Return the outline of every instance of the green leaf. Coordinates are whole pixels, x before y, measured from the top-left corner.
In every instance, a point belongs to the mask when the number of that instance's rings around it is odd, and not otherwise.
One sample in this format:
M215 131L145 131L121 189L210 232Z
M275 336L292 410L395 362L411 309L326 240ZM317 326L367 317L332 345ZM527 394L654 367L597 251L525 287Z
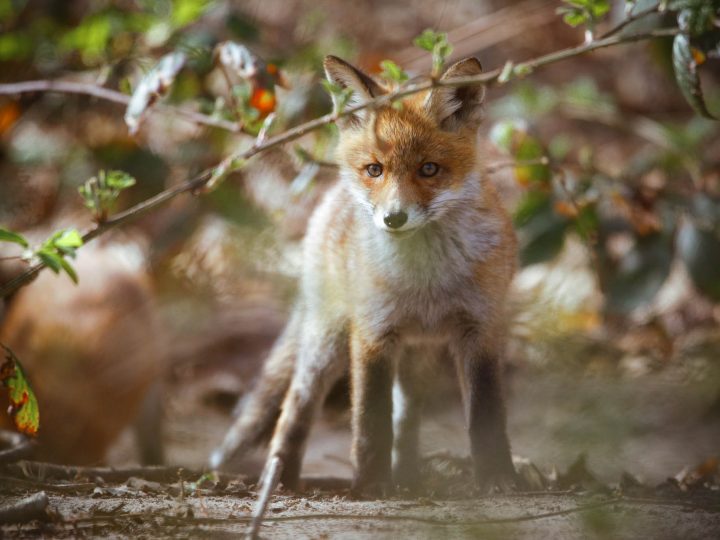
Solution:
M571 26L576 27L583 24L593 27L601 18L609 12L610 8L610 4L608 0L563 0L566 5L558 8L556 12L563 16L563 20Z
M536 138L525 132L517 138L514 150L514 156L518 162L537 160L541 158L546 157L544 148L541 142ZM541 164L523 165L516 167L514 171L516 178L521 184L525 185L531 182L547 183L551 180L552 174L549 165Z
M520 262L522 266L526 266L544 262L551 260L559 254L563 248L567 224L563 222L558 219L536 235L521 241Z
M62 268L76 285L79 281L78 276L75 270L72 266L66 259L61 257L59 260L59 262Z
M118 170L112 170L110 171L100 170L97 176L91 178L78 188L79 193L83 199L85 207L92 211L95 220L99 222L104 221L122 191L136 184L136 179L124 171Z
M427 51L432 52L433 49L439 38L439 34L431 29L426 29L418 36L413 40L414 45L418 47Z
M526 193L520 200L513 215L513 220L516 227L522 227L528 223L535 215L541 212L544 208L552 205L549 194L541 191L531 190Z
M717 232L710 229L702 228L695 223L689 221L684 223L679 232L677 241L679 254L686 266L696 288L704 295L716 302L720 301L720 237Z
M56 253L48 250L44 250L37 252L38 258L48 267L55 273L57 274L61 271L62 267L62 257Z
M19 361L12 351L4 345L0 344L5 353L5 361L0 367L0 382L8 388L10 405L9 412L17 429L24 434L31 436L37 436L40 423L39 406L34 392Z
M107 187L120 191L126 189L135 185L137 180L125 171L117 170L111 170L106 173L106 181Z
M652 300L663 285L669 273L673 257L672 244L673 235L667 232L662 232L636 238L636 244L620 261L617 267L608 272L608 278L606 284L606 309L611 312L626 313Z
M595 204L587 204L581 208L574 220L574 228L578 235L585 241L592 241L594 238L599 226L599 218Z
M518 234L520 242L520 261L523 266L545 262L555 257L561 251L564 244L565 234L569 224L568 220L556 214L553 208L553 201L550 194L537 191L529 191L522 199L515 213L514 220L518 229Z
M212 3L207 0L173 0L172 24L177 28L183 27L197 20Z
M83 241L82 237L79 232L75 229L67 229L69 230L62 231L62 234L58 238L54 240L53 244L58 248L77 248L83 246Z
M79 232L75 229L64 229L55 232L42 244L40 248L35 254L43 263L56 273L65 271L72 280L76 283L78 282L78 277L74 269L64 257L69 256L75 257L76 249L83 245L83 239Z
M387 80L400 84L408 80L409 76L401 67L391 60L384 60L379 63L382 69L381 77Z
M563 14L563 21L567 24L573 27L576 27L586 23L590 17L580 11L559 8L558 12L559 14Z
M445 60L451 53L453 49L447 40L447 34L443 32L437 32L431 29L426 29L412 41L417 46L432 53L432 70L433 76L438 76L442 70Z
M708 110L703 97L699 77L697 73L697 65L692 53L691 45L689 36L683 34L679 34L674 38L673 47L673 64L677 83L684 97L695 111L700 115L710 119L717 119Z
M28 241L21 235L0 227L0 241L10 242L18 244L23 247L27 248L29 245Z

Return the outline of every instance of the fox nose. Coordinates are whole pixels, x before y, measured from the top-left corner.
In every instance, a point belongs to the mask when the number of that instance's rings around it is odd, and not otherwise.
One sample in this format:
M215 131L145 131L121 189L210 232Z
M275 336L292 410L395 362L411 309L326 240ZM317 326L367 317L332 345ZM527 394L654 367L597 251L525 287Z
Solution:
M408 216L405 212L401 211L396 211L398 212L386 213L384 216L383 221L389 228L396 229L401 227L407 222Z

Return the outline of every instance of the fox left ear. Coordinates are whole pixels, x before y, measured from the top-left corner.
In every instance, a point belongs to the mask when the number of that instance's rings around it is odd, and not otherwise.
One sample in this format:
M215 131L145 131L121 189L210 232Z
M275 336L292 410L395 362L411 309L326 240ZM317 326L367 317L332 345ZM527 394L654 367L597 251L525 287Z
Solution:
M452 87L437 87L430 92L426 101L426 106L441 127L449 131L456 131L462 128L477 129L482 118L482 104L485 93L485 86ZM443 81L454 78L474 76L482 73L482 68L478 58L470 57L453 64L443 75L440 80Z
M324 68L328 80L342 88L352 90L352 94L347 106L351 107L371 100L386 92L373 79L363 72L341 59L335 56L329 55L324 59ZM361 110L345 119L351 124L356 124L364 120L367 114L367 110ZM337 99L334 95L332 96L334 107L338 107Z

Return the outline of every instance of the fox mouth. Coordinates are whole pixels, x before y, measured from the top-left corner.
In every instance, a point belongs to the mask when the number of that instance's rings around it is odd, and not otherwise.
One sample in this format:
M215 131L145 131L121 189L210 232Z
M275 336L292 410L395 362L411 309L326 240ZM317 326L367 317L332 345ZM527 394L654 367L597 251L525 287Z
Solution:
M406 238L414 234L418 229L418 227L414 227L416 228L402 230L392 229L385 229L385 231L391 236L398 239L402 238Z

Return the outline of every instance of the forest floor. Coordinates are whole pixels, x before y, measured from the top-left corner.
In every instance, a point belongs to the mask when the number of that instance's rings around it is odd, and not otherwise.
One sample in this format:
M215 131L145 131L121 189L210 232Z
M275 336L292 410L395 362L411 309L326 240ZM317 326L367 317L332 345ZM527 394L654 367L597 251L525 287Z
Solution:
M350 474L347 410L342 404L327 408L313 431L305 460L305 489L299 494L280 492L272 500L261 535L267 538L445 538L665 538L700 539L720 537L720 492L717 481L717 458L720 422L706 415L710 397L701 387L682 379L671 369L634 378L599 375L577 378L568 373L543 374L529 368L513 372L508 382L509 433L515 450L525 457L516 464L532 486L531 491L506 494L480 495L473 491L467 449L461 412L458 403L431 402L422 432L425 488L420 497L401 493L384 500L353 501L347 488ZM48 497L38 519L0 526L0 536L18 538L61 538L70 537L153 538L236 537L245 531L255 499L253 479L262 464L262 451L235 466L248 475L224 473L213 477L201 473L207 454L221 438L230 421L227 411L211 405L218 374L177 383L169 390L168 423L165 434L169 462L184 467L140 468L133 463L133 443L129 432L114 448L109 459L115 469L67 468L23 462L4 467L0 472L0 508L15 505L23 498L44 490Z

